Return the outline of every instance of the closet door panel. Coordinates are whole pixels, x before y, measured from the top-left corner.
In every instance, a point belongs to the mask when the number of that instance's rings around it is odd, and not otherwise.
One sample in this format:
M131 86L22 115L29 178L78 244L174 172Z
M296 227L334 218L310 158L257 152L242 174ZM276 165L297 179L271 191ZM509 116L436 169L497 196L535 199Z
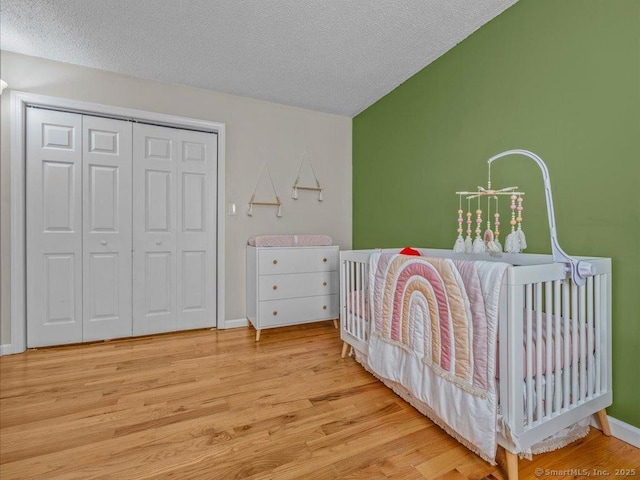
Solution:
M176 194L179 130L151 125L134 124L133 129L133 283L133 334L138 335L176 331L176 224L177 198Z
M66 324L70 324L76 321L75 301L76 285L76 280L75 255L71 254L45 254L44 277L44 297L45 325Z
M206 310L208 293L206 289L206 252L200 251L183 251L181 259L181 273L182 287L179 293L181 302L182 312L189 312Z
M122 273L120 266L120 255L116 253L91 253L85 259L85 268L89 273L88 279L85 275L85 287L89 292L89 296L85 301L88 311L85 316L85 321L91 322L100 321L113 321L121 316L123 310L127 310L128 304L121 305L122 294L119 287L123 283L119 281ZM118 336L128 336L129 334L122 333ZM111 338L109 335L103 338Z
M132 223L131 211L132 205L132 123L125 121L88 116L83 116L83 216L84 328L83 339L87 341L132 336L132 283L131 279Z
M149 169L145 171L145 178L144 187L146 192L144 209L145 215L145 233L167 233L171 234L171 206L170 202L175 200L171 194L173 179L172 172L152 170Z
M73 232L75 221L74 215L76 214L74 202L76 194L74 183L77 169L76 165L63 162L43 161L42 166L42 193L43 203L42 207L45 232Z
M27 347L34 347L82 342L82 127L81 115L31 108L27 111L26 213L27 245Z
M159 252L147 252L145 256L145 266L144 277L146 290L145 307L147 315L169 314L173 313L172 303L173 273L173 256L172 252Z
M177 323L178 330L212 327L216 326L216 215L217 183L216 179L217 163L217 134L182 131L178 151L178 201L177 270L178 278L177 301L178 314Z

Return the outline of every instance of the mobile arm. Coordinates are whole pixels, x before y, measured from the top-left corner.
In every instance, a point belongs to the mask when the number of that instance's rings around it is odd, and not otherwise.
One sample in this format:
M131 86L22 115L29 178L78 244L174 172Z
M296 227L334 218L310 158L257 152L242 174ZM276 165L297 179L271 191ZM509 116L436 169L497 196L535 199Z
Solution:
M586 282L586 277L595 275L595 267L589 262L581 261L569 256L560 246L558 242L556 230L553 202L548 168L542 159L537 155L530 151L519 149L504 151L492 157L488 161L489 165L497 159L510 155L522 155L534 160L541 169L543 177L547 210L551 240L553 258L554 262L571 264L568 268L571 272L573 280L577 286L583 286Z

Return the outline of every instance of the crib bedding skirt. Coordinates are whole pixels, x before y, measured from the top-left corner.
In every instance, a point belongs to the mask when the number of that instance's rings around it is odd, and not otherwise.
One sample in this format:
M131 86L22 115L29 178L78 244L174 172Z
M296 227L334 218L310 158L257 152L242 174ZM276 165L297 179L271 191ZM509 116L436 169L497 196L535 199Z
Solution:
M442 420L432 408L412 394L408 389L401 384L382 377L375 373L369 365L367 355L356 350L354 355L356 360L368 371L400 397L430 419L449 434L472 451L491 463L491 458L486 456L473 444L450 428L448 424ZM534 455L556 450L584 437L589 433L590 419L585 418L527 448L520 449L519 456L530 459ZM512 442L517 443L512 437L503 417L499 404L496 418L495 431ZM522 382L522 393L525 398L527 390L525 382ZM525 407L525 420L522 424L526 425L527 412ZM534 402L538 393L534 392ZM532 406L535 413L536 404ZM499 390L499 380L497 385Z

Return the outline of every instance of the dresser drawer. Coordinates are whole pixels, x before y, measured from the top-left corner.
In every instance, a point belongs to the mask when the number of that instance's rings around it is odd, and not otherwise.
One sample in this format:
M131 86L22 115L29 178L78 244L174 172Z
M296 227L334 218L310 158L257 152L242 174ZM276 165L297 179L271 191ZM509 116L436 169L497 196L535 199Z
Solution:
M290 248L286 249L270 248L259 251L258 258L258 269L259 275L266 275L311 272L330 271L337 270L338 264L338 248L308 248Z
M259 302L259 317L258 328L263 328L274 326L303 323L313 321L337 318L338 314L338 294L329 295L266 301Z
M258 297L260 301L265 300L270 300L334 294L338 294L338 271L322 272L274 275L263 275L259 277L259 281Z

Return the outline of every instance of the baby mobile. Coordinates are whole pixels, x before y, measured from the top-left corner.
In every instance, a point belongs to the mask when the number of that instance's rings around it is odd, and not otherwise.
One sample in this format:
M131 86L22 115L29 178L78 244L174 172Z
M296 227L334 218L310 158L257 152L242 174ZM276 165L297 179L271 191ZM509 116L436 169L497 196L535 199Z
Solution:
M508 253L520 253L527 248L525 235L522 229L523 213L523 197L526 193L518 191L517 186L493 190L491 184L490 163L489 170L487 188L478 186L476 192L466 191L455 192L459 197L457 238L452 251L457 253L478 254L487 253L496 254L502 251L502 246L499 240L500 234L499 196L508 196L510 200L510 232L505 239L504 251ZM486 197L486 231L482 232L483 217L482 201ZM466 196L467 204L466 215L462 207L462 196ZM474 222L472 218L475 213L475 238L472 239L472 226ZM474 213L471 209L472 201L477 199L477 207ZM494 201L493 226L492 231L492 201ZM464 219L463 215L466 216L466 232L463 228ZM462 234L467 233L465 239Z

